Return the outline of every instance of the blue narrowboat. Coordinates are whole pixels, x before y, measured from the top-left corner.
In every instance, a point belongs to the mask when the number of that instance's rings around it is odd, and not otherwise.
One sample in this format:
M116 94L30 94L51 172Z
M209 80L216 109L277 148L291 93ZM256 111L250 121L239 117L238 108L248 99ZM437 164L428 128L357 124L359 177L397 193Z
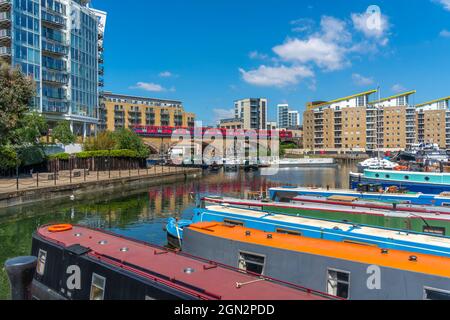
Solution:
M399 171L377 170L365 170L363 174L355 173L350 173L350 182L351 188L355 189L362 184L375 184L379 185L383 188L396 187L405 189L412 192L419 192L429 194L440 194L444 192L450 192L450 173L421 172Z
M282 187L280 188L272 188L269 190L269 194L272 201L289 201L299 196L308 196L331 197L338 196L353 197L366 200L370 200L418 205L426 205L446 207L450 207L450 194L438 194L408 193L360 192L353 190L344 190L315 188L293 187Z
M366 246L375 246L384 249L392 249L450 257L450 238L400 230L373 227L335 221L314 219L243 209L221 205L204 208L195 208L192 223L209 222L222 222L232 226L240 226L264 231L288 234L347 243L354 243ZM179 244L183 236L183 229L189 225L185 221L182 225L176 219L169 219L167 226L168 239L176 239Z

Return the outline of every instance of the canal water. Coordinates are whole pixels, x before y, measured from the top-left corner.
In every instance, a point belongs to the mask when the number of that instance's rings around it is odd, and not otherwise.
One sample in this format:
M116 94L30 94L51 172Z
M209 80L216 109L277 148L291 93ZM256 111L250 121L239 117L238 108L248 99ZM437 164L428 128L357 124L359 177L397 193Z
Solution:
M268 188L289 185L348 188L349 172L357 170L354 165L341 165L335 168L298 168L281 169L275 176L264 176L264 172L250 173L227 173L223 172L213 173L205 173L201 179L130 191L124 190L117 194L106 197L102 194L98 194L98 200L80 201L62 200L29 206L0 210L0 299L7 299L9 295L9 283L4 270L4 262L9 258L30 254L32 233L41 225L54 222L80 224L104 229L139 240L160 245L166 245L166 235L163 229L168 217L190 218L195 204L192 194L209 195L223 195L245 198L249 192L267 191Z

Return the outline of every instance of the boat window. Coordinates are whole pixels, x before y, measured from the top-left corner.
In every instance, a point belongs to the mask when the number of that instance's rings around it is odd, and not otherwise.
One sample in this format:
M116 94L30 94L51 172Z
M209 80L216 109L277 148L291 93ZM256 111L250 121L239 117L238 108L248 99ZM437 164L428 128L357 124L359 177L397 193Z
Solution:
M390 175L388 175L384 176L388 179L390 178Z
M100 276L94 273L93 272L92 278L90 296L90 300L104 300L105 287L106 283L106 278Z
M405 180L409 180L409 176L405 176L404 178Z
M290 230L282 229L278 228L277 230L276 228L276 232L282 234L292 235L297 236L302 236L302 233L300 232Z
M427 300L450 300L450 292L448 291L437 289L429 288L425 288L424 291L424 299Z
M37 265L36 270L37 274L41 275L39 276L44 276L45 272L45 268L47 255L47 252L43 250L39 250Z
M244 226L244 222L233 220L228 219L224 219L224 224L228 225L229 226L242 226L242 227Z
M240 252L239 255L239 259L238 263L239 269L251 272L258 274L263 274L265 265L265 256L249 253L244 252Z
M429 177L425 177L426 182L427 181L430 181L430 178Z
M423 232L426 233L430 233L445 236L446 232L446 228L444 227L425 226L424 226L423 228Z
M349 297L350 279L350 273L348 272L329 269L327 279L327 293L331 295L346 299L350 298Z
M375 177L378 178L381 176L378 174L376 174Z
M450 203L443 202L442 205L444 207L450 207Z

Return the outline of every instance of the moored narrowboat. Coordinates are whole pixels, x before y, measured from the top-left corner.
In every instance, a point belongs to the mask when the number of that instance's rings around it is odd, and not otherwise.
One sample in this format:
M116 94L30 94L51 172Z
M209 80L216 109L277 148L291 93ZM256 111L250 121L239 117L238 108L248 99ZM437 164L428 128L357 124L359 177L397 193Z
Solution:
M440 236L393 229L371 227L342 222L320 219L315 219L263 212L230 207L225 205L218 205L205 208L195 208L192 223L207 222L221 222L231 225L236 225L268 232L285 233L297 235L311 238L322 239L339 242L354 243L373 246L381 248L401 250L450 257L450 238ZM175 237L179 235L184 239L184 231L187 227L180 228L172 217L168 222L167 232L169 232L175 228L179 228L176 233L171 232L170 236Z
M205 197L202 201L202 206L205 207L211 205L226 205L239 208L263 211L263 212L283 214L306 217L316 219L323 219L347 222L363 225L425 233L436 234L444 236L450 236L450 208L446 207L418 206L399 203L389 203L373 201L358 200L358 198L337 196L327 198L316 196L299 196L292 199L290 203L284 202L278 202L251 200L243 200L234 198L222 197Z
M263 231L213 222L194 224L184 230L183 252L222 262L236 267L244 271L251 271L327 292L329 294L346 299L363 300L450 300L450 258L392 250L353 243L334 242L321 239L313 239L290 234L268 233Z
M378 190L368 191L370 190L358 190L359 183L353 190L332 189L297 187L289 187L273 188L269 189L270 198L272 201L285 202L289 202L294 198L298 196L321 196L325 197L338 196L344 196L355 197L360 199L371 200L409 204L416 205L425 205L450 207L450 193L434 194L426 194L418 192L397 193L383 192L378 192Z
M55 226L45 226L38 229L33 236L32 255L37 257L37 265L32 287L33 299L46 300L171 300L312 300L332 299L329 295L248 272L243 272L235 268L179 253L156 246L143 243L106 232L79 226Z
M439 194L445 192L450 192L450 173L421 172L399 171L377 170L365 170L363 174L355 173L350 173L350 182L351 188L356 188L361 184L374 184L381 185L382 188L396 187L405 189L412 192L419 192L429 194Z

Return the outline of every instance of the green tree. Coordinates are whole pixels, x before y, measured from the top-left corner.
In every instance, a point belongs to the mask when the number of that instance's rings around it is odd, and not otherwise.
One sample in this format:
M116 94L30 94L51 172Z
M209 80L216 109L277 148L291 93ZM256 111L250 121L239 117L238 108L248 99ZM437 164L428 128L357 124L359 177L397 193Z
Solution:
M53 142L59 141L58 142L63 144L64 145L68 145L72 144L76 142L76 137L73 133L70 127L70 122L66 120L58 122L57 126L52 130L52 134Z
M122 150L126 149L136 151L139 155L139 156L144 158L149 156L149 149L145 145L139 136L134 132L128 129L122 129L114 132L114 139L116 143L115 149Z
M111 150L116 148L116 143L115 138L113 133L109 131L105 131L100 133L95 137L87 138L83 146L83 151L87 151Z
M35 84L33 80L25 75L17 68L12 69L7 63L0 62L0 145L4 146L10 143L11 134L18 127L21 120L29 110L29 107L35 94Z
M40 138L45 135L48 131L48 125L46 121L43 116L35 112L26 115L18 121L18 127L13 132L12 138L16 144L21 145L27 144L32 145L40 145Z

